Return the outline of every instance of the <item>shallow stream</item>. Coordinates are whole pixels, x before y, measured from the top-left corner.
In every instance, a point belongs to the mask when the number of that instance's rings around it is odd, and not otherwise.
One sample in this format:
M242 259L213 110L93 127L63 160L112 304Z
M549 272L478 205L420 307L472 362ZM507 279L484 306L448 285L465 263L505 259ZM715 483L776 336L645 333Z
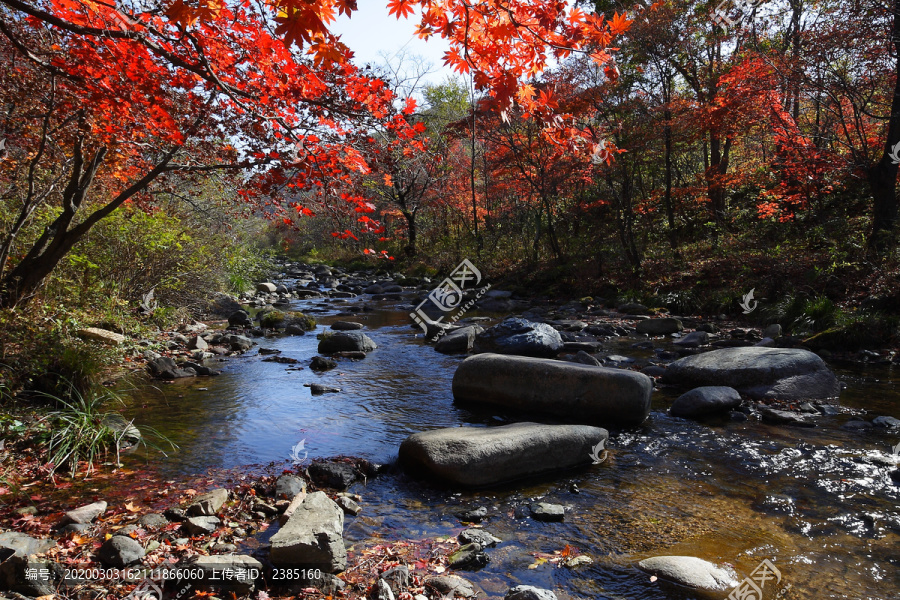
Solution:
M900 433L847 431L839 428L847 416L823 417L816 429L772 426L752 421L691 422L666 415L674 393L655 391L652 416L639 428L611 432L609 460L587 469L505 489L462 493L411 479L396 470L350 489L362 495L363 513L346 521L346 545L360 547L377 541L452 536L464 528L454 514L465 508L488 507L484 527L504 542L488 551L492 562L479 572L462 574L492 596L502 596L510 585L521 583L556 589L560 598L658 599L695 597L653 581L634 566L638 560L655 555L689 555L732 565L743 578L764 559L771 559L782 572L781 588L791 584L785 598L900 599L900 486L891 481L891 447L900 442ZM455 369L463 357L438 354L410 326L406 301L368 303L377 310L352 317L335 315L345 305L315 300L294 301L294 308L316 314L320 331L337 319L360 320L379 347L363 361L340 360L338 368L321 374L308 369L309 359L316 354L316 335L255 339L259 347L280 349L283 356L300 360L296 366L263 361L257 349L217 364L223 375L142 388L131 396L126 416L160 431L178 444L179 450L157 463L168 478L200 474L208 469L288 461L292 447L302 440L309 457L358 456L383 464L395 461L399 445L409 434L427 429L463 425L490 426L523 419L521 415L455 406L449 386ZM846 385L840 404L868 410L870 415L900 416L900 372L886 365L835 370ZM564 523L544 523L514 518L514 508L538 498L568 506ZM562 550L567 544L592 557L594 563L569 569L538 561L533 554ZM604 351L646 361L653 353L632 349L633 337L605 342ZM321 382L343 391L314 397L304 383Z

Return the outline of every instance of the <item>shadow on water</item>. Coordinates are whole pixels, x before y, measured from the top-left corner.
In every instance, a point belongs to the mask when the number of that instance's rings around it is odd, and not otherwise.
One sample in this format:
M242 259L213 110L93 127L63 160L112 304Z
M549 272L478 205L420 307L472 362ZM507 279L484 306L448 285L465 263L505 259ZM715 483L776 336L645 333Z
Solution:
M634 568L638 560L660 554L689 555L732 565L743 578L765 558L773 560L792 589L783 598L900 599L900 487L891 480L891 446L900 441L900 433L844 431L838 427L846 417L835 417L812 430L725 421L697 423L667 416L666 409L674 396L669 392L655 392L652 417L640 428L611 432L609 461L536 483L479 492L447 490L396 471L351 489L363 496L363 513L346 521L345 538L351 549L376 541L455 535L464 528L455 514L464 508L485 505L490 513L483 526L504 541L488 551L492 562L480 572L463 574L491 595L503 595L510 584L522 583L558 589L560 597L627 599L694 598L694 594L661 585ZM518 416L454 405L449 383L461 358L435 353L412 329L402 303L383 303L372 312L337 317L333 303L296 302L298 310L321 309L319 332L337 318L362 321L379 348L362 361L339 360L338 368L321 374L308 369L309 359L316 354L316 335L256 339L259 347L281 349L281 355L301 361L295 366L263 361L256 350L220 363L221 377L186 380L133 394L127 413L139 424L154 426L181 447L176 453L159 461L159 468L170 477L195 475L209 468L286 461L293 446L303 439L310 458L352 454L380 463L394 462L400 444L410 433L440 427L500 424ZM885 366L838 370L847 387L840 400L846 406L869 409L871 415L900 416L897 373ZM543 523L515 518L515 509L540 498L568 506L565 523ZM567 569L538 561L533 554L561 551L567 544L594 558L593 564ZM317 382L340 388L340 393L312 396L305 384ZM615 353L648 359L622 341L606 345Z

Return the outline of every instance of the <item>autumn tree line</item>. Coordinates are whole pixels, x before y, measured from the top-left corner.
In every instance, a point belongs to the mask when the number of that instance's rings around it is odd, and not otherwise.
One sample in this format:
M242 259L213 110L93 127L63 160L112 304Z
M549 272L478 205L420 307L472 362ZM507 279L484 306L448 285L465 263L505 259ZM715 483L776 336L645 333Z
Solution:
M261 247L272 245L300 256L357 258L362 265L439 272L467 256L489 271L541 292L683 295L685 310L712 310L731 301L736 291L756 287L774 295L798 291L842 298L894 293L900 124L900 4L776 1L753 5L680 0L635 5L527 0L386 0L387 14L417 20L419 34L447 39L453 78L431 85L398 64L364 68L330 26L337 14L354 14L356 0L122 0L0 0L0 308L7 330L0 359L32 353L28 343L52 332L43 352L50 357L80 324L130 324L151 296L161 308L184 305L215 289L240 290L265 268Z
M298 244L324 243L330 235L359 251L384 249L396 259L448 266L465 256L496 268L571 280L568 288L591 292L590 282L616 280L618 290L718 291L722 303L742 289L765 287L775 296L786 293L825 294L835 301L891 293L896 262L897 182L900 145L900 23L897 3L776 1L754 4L675 0L639 5L602 1L580 7L612 18L627 14L627 30L605 51L609 59L599 63L585 55L570 55L517 89L517 99L539 97L571 135L553 135L531 108L517 102L502 110L484 99L466 73L419 89L420 104L410 120L427 128L413 145L381 133L372 149L372 171L355 177L335 193L363 194L376 208L378 242L359 237L359 218L351 213L329 214L327 226L298 222ZM392 69L386 74L402 87L410 82Z

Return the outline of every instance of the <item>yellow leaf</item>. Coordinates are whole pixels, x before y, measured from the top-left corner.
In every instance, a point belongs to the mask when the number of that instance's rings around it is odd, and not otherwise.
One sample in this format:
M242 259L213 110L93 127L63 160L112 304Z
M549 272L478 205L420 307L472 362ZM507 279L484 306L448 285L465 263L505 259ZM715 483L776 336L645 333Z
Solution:
M106 533L104 539L107 540L111 539L113 537L111 533Z
M140 511L139 510L141 509L135 507L132 502L129 502L125 504L126 511L127 510L132 513Z

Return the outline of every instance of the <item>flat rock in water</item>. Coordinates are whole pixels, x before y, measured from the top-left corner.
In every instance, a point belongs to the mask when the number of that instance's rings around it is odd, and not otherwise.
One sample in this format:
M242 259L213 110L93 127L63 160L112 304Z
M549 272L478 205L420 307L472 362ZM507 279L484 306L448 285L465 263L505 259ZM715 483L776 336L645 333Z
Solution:
M401 444L399 452L400 462L410 471L428 474L448 483L468 487L484 487L532 476L558 472L565 469L591 464L591 451L597 444L608 439L608 432L601 428L579 425L546 425L534 423L518 423L497 427L457 427L434 430L413 434Z
M807 420L798 413L766 407L760 407L760 414L764 422L780 425L787 425L801 427L815 427L814 423Z
M643 571L669 581L694 589L710 591L725 591L738 585L738 580L734 572L730 569L720 568L714 564L696 557L684 556L659 556L640 561L638 565Z
M526 585L518 585L508 590L503 600L558 600L557 596L553 591Z
M314 492L306 497L284 525L271 539L270 559L276 566L318 568L325 572L333 573L345 570L347 557L342 537L344 518L344 514L340 507L322 492Z
M554 360L492 354L483 354L470 357L461 363L453 377L452 388L454 397L459 401L485 405L495 405L517 410L545 413L594 422L634 425L642 423L650 413L650 398L653 387L651 379L640 373Z
M722 349L683 358L670 364L663 379L664 383L682 387L719 386L733 387L743 394L755 399L768 398L787 400L821 399L837 397L840 391L839 382L820 357L806 350L756 347Z
M558 331L549 325L542 323L537 323L519 318L510 318L478 334L475 339L472 349L477 353L494 353L549 358L554 357L564 348L564 343Z
M565 516L565 508L561 505L543 502L535 503L530 506L531 517L536 520L547 522L559 522L564 520Z
M458 539L461 544L477 543L483 548L494 546L503 541L483 529L470 528L463 531L458 535Z
M741 405L741 396L734 388L722 386L704 386L692 390L680 396L671 406L669 411L672 416L688 418L698 418L714 414L724 413Z

